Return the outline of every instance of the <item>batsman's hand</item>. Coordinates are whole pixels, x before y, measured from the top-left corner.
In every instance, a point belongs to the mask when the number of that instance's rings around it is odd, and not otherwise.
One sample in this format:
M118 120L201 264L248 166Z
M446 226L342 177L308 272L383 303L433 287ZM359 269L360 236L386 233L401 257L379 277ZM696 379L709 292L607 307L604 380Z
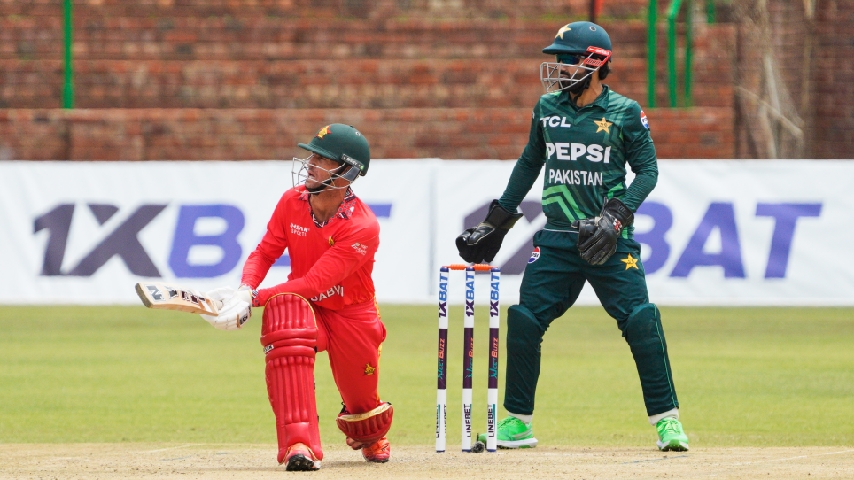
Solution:
M493 200L485 220L476 226L465 230L456 239L456 245L461 258L470 263L491 262L500 249L504 237L515 224L518 219L522 217L523 213L512 213L503 208L497 200Z
M618 239L623 229L632 225L634 216L630 209L617 198L611 198L605 204L599 216L575 222L579 231L578 246L581 258L593 265L602 265L615 253Z
M215 328L225 330L231 330L240 329L251 317L251 309L253 294L252 290L248 288L235 289L230 287L222 287L205 293L208 297L216 301L221 302L220 310L218 315L201 315L201 317L207 321Z

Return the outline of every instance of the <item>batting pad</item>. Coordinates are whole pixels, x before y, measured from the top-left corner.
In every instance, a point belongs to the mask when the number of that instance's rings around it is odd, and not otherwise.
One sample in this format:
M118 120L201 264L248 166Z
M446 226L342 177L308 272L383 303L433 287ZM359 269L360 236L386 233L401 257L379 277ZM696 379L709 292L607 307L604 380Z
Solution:
M342 412L337 419L337 424L340 430L347 436L361 443L370 444L383 437L390 429L392 423L393 413L393 408L390 403L385 402L369 412L360 414L349 414Z
M323 455L320 439L314 387L314 368L317 333L314 313L307 300L297 295L285 294L272 297L264 310L261 341L266 355L266 376L269 400L275 416L278 445L277 461L283 462L289 446L299 442L307 445L315 455L315 460L320 461Z

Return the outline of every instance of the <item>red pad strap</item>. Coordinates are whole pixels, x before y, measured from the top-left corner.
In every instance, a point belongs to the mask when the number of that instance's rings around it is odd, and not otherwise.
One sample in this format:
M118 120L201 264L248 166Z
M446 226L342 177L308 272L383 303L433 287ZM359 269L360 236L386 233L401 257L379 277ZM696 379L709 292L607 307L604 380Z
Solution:
M268 362L274 359L285 357L303 356L304 357L315 358L316 353L313 347L297 345L290 346L274 345L265 348L266 358Z
M337 422L338 428L347 436L361 443L367 444L372 443L386 435L392 425L393 409L391 403L385 402L369 412L361 414L348 414L342 413L338 415Z
M307 342L316 343L317 333L317 329L313 326L312 328L300 329L290 329L273 331L265 335L262 335L261 340L262 345L267 346L280 341L292 339L297 340L302 340Z
M303 443L311 449L318 461L322 459L314 386L314 369L316 334L314 313L306 300L296 295L279 295L270 299L264 311L261 343L265 346L266 360L266 375L269 400L276 418L276 427L279 451L277 458L280 463L284 461L288 448L295 443Z

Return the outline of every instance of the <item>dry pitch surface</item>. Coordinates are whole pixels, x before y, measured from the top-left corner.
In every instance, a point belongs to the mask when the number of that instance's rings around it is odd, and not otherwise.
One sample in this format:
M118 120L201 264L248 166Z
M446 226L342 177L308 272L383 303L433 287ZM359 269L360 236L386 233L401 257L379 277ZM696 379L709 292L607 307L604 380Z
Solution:
M391 461L385 464L366 464L358 453L339 446L327 447L322 469L318 472L287 472L275 463L275 448L271 445L223 445L201 444L171 445L143 444L99 444L17 445L0 445L0 478L8 479L269 479L296 476L338 479L472 478L495 479L512 478L643 479L647 478L818 479L854 479L854 447L696 448L689 452L661 453L652 448L618 448L538 447L533 450L504 450L491 454L435 453L427 446L393 446Z

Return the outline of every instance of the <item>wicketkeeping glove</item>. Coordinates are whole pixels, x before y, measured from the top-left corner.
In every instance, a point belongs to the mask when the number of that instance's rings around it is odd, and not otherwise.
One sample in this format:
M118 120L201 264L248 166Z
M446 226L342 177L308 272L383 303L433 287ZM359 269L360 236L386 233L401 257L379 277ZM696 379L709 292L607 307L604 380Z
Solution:
M460 255L466 262L472 263L491 262L499 250L504 237L508 232L523 215L522 213L512 213L503 208L497 200L493 200L485 220L475 227L469 228L456 238L456 245Z
M587 219L576 222L579 231L578 246L581 258L593 265L603 265L615 252L618 239L623 228L629 227L633 223L634 215L628 207L616 198L611 198L605 203L599 216L591 219Z

